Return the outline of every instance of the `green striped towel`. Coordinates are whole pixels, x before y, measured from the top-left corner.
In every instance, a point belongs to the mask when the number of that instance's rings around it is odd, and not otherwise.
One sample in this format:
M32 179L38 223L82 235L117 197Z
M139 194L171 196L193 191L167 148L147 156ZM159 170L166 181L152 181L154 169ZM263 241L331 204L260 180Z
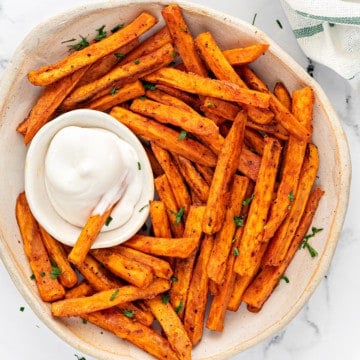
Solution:
M343 77L347 79L356 88L360 89L360 0L280 0L287 17L300 46L308 57L316 62L321 63L331 68Z

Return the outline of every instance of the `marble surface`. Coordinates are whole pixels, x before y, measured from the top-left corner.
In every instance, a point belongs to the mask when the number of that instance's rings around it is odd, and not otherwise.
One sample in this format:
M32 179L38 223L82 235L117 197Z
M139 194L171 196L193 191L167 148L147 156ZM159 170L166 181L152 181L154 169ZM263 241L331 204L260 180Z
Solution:
M306 305L288 326L272 337L252 348L232 358L232 360L307 360L360 359L359 339L360 329L360 282L358 262L360 251L360 223L358 219L360 192L358 185L360 178L360 94L355 92L346 81L332 71L319 64L314 64L313 76L320 83L337 110L348 138L352 160L353 172L349 206L342 233L331 265L326 275ZM95 360L70 347L50 331L34 314L14 286L3 264L0 261L0 359L5 360L15 359L60 360L72 359ZM0 77L23 37L38 23L59 12L74 6L87 3L85 0L0 0ZM240 18L251 23L256 13L255 25L267 33L305 68L309 65L309 61L299 49L278 0L229 0L225 1L211 0L193 0L194 3L205 5ZM283 28L279 27L277 20L281 22Z

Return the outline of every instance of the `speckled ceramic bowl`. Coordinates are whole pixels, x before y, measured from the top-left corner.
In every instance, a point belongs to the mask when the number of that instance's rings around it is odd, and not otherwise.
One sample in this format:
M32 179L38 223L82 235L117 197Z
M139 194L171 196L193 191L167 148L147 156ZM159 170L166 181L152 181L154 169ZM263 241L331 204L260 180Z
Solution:
M304 251L299 251L287 272L292 281L277 288L260 313L256 314L250 313L243 307L236 313L229 313L226 319L225 330L221 333L205 331L203 340L193 351L193 359L227 359L232 355L252 346L278 331L290 321L304 305L326 272L334 252L346 212L350 179L350 162L346 138L331 104L317 83L292 59L261 31L250 25L237 19L200 6L179 2L194 34L207 30L212 32L223 49L247 45L257 42L266 42L270 44L270 50L255 63L255 69L271 88L279 79L291 90L309 84L314 90L316 98L314 113L314 142L318 146L320 155L320 166L317 183L326 191L314 220L314 225L325 229L316 237L316 245L319 255L313 259ZM148 359L152 358L130 344L124 342L92 325L83 326L79 319L53 319L48 306L40 300L34 283L29 277L31 272L24 253L14 213L15 199L24 188L24 161L27 150L20 135L14 130L28 113L40 90L27 82L27 72L44 64L53 62L67 53L66 45L60 43L78 34L87 35L93 34L98 25L109 24L109 26L132 19L143 9L161 18L160 11L165 1L154 2L117 0L105 1L79 7L56 17L40 25L27 36L16 52L5 74L0 87L0 171L1 175L0 192L0 250L2 258L15 284L41 320L58 335L74 347L99 359ZM160 21L156 29L164 22Z

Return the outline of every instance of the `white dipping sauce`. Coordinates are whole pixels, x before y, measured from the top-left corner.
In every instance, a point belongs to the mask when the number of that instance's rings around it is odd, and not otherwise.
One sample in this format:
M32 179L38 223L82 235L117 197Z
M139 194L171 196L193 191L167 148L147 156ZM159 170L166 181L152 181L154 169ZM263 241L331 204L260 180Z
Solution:
M85 128L74 126L68 126L58 131L51 141L45 159L45 185L50 200L58 215L71 224L79 227L83 227L90 215L102 214L105 210L118 201L111 215L112 219L108 226L104 226L103 230L109 230L119 227L128 221L141 194L142 188L142 177L137 174L141 168L138 157L132 146L110 131L99 128Z

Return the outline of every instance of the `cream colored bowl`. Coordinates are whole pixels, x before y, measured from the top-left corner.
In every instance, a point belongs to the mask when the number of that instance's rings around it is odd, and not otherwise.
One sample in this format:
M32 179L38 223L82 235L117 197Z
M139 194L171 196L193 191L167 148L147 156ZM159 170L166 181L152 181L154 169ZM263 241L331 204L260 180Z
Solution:
M283 81L290 91L308 84L314 89L316 98L314 116L314 143L318 146L320 155L320 166L317 183L326 191L314 220L314 226L325 228L317 236L315 245L320 254L313 259L304 251L299 251L287 272L287 276L292 279L289 284L280 284L259 314L250 313L243 307L236 313L229 313L226 318L225 329L222 333L205 331L203 340L193 351L193 359L225 359L255 344L278 331L290 321L303 306L325 274L334 252L347 208L351 170L347 142L337 116L331 104L319 86L304 70L261 31L242 21L202 7L180 2L193 34L207 30L212 32L223 49L247 45L257 42L266 42L270 44L270 50L256 62L255 69L271 88L279 80ZM106 24L113 25L132 19L142 10L146 10L161 18L160 11L165 2L126 1L112 0L84 6L60 15L40 25L29 34L18 49L5 74L0 89L0 172L1 176L0 195L0 253L10 275L18 288L41 320L58 335L74 347L99 359L148 359L152 358L141 351L92 325L84 326L79 319L52 319L48 306L39 299L23 249L14 213L15 199L24 188L24 162L26 151L22 137L16 133L15 128L27 115L40 90L29 83L26 77L27 72L44 64L53 62L65 55L67 50L62 41L72 38L76 34L93 34L96 26Z

